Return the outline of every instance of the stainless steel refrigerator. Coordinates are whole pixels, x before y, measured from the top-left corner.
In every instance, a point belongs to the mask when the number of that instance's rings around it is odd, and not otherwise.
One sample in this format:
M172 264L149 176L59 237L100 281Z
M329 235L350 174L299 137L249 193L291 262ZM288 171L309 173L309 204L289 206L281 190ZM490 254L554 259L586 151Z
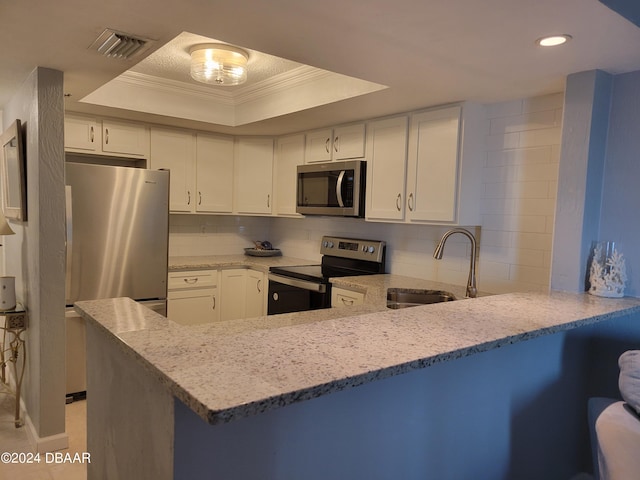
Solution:
M169 172L136 168L66 162L67 248L66 302L67 348L67 395L86 391L85 329L83 321L72 308L73 303L80 300L102 299L127 296L162 314L166 314L169 206Z

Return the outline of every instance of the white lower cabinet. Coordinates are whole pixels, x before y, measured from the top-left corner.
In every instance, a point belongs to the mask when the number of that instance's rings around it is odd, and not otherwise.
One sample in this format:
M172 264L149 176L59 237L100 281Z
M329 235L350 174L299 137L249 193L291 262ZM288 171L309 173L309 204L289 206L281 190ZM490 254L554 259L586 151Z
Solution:
M192 325L206 323L212 323L220 320L218 292L218 270L199 270L197 271L170 272L168 278L167 317L174 322L186 325Z
M255 270L243 268L237 269L227 269L221 271L221 320L225 321L230 320L263 316L266 310L265 306L267 297L265 280L263 272Z
M334 307L346 307L351 306L360 305L364 304L364 300L365 292L356 291L337 287L332 287L331 306Z

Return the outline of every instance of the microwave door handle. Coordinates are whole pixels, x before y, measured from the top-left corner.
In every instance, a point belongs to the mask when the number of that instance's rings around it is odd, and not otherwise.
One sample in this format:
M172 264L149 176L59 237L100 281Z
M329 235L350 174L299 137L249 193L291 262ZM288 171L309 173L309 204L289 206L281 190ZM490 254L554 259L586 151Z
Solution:
M337 199L338 203L341 208L344 208L344 204L342 196L342 188L343 180L345 173L344 169L339 174L336 185L337 195Z

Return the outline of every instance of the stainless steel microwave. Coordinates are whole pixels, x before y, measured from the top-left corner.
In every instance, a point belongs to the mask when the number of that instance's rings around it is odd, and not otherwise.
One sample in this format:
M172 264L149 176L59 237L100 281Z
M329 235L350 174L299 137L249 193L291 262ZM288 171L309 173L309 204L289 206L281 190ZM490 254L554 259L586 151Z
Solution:
M364 217L366 168L366 162L359 160L301 165L297 166L297 212L306 215L327 215L351 217Z

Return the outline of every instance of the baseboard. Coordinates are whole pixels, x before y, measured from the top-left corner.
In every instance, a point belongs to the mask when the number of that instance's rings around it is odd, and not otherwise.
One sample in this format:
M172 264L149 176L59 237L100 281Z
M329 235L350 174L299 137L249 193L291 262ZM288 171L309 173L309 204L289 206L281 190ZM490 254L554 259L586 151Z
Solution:
M25 411L23 402L21 400L21 409L24 413L23 414L24 423L23 428L25 428L29 442L37 453L41 453L51 452L68 448L69 446L69 438L67 432L43 437L39 437L35 428L29 416Z

